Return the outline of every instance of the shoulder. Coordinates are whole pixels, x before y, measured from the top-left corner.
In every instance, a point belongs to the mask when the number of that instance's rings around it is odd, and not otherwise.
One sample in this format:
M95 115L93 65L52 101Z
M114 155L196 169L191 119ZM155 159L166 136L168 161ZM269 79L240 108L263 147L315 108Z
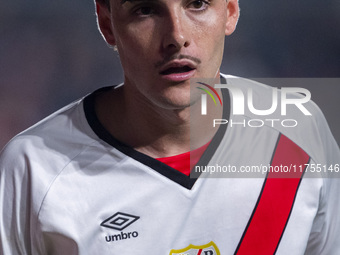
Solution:
M49 116L35 125L19 134L8 143L0 154L0 167L1 175L12 175L16 177L26 175L33 170L42 176L49 175L53 178L53 175L57 175L58 171L88 145L94 142L95 137L96 137L87 123L82 104L84 100L80 100L65 107Z
M243 97L244 111L243 115L248 121L252 121L254 125L259 125L260 121L264 125L281 133L286 136L304 150L312 158L314 162L322 164L335 164L340 162L340 153L339 148L330 130L327 122L321 110L310 98L309 91L303 88L277 88L248 79L227 75L225 77L230 85L240 91ZM231 90L232 103L235 98ZM272 111L264 112L264 110L274 109Z

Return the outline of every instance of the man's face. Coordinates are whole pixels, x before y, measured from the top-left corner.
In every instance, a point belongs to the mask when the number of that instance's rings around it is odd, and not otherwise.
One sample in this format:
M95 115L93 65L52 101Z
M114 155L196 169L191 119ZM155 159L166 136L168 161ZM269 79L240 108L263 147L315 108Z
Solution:
M238 7L237 0L122 0L111 0L111 8L110 12L102 6L97 7L99 24L102 32L109 44L117 46L125 76L125 85L131 95L142 100L146 100L160 107L171 109L181 109L190 105L190 78L211 78L219 76L219 69L222 60L225 36L232 33L236 25L238 17Z

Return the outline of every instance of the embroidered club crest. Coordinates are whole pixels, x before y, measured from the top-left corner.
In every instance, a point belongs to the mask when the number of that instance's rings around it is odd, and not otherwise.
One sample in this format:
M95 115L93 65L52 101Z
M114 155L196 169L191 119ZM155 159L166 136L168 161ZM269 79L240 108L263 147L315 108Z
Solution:
M177 250L171 250L169 255L220 255L220 252L218 248L215 243L211 241L211 242L205 245L200 246L196 246L191 244L187 247L183 249Z

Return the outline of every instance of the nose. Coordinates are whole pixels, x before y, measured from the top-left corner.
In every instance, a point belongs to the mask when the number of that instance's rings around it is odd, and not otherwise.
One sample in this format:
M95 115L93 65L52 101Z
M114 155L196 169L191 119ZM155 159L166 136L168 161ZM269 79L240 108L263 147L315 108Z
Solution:
M179 51L183 47L188 47L190 44L190 36L188 32L189 31L187 22L185 17L181 10L174 10L169 12L166 19L164 19L163 30L163 49L169 51Z

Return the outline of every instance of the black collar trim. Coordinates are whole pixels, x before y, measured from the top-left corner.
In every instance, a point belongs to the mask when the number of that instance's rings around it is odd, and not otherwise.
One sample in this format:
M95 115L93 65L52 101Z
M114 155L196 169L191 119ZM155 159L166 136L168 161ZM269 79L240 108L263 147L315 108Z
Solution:
M95 99L98 94L112 89L112 87L104 87L96 91L84 98L84 110L87 121L94 132L101 139L126 155L148 166L154 170L185 188L190 189L192 188L199 176L188 176L169 166L151 157L137 151L131 147L119 141L110 134L99 121L95 111ZM224 135L228 125L221 125L211 142L199 161L197 165L207 165L220 143ZM222 90L223 99L226 105L230 106L230 100L228 90ZM228 110L223 112L223 119L229 119L229 107ZM226 83L225 77L221 77L222 83Z

